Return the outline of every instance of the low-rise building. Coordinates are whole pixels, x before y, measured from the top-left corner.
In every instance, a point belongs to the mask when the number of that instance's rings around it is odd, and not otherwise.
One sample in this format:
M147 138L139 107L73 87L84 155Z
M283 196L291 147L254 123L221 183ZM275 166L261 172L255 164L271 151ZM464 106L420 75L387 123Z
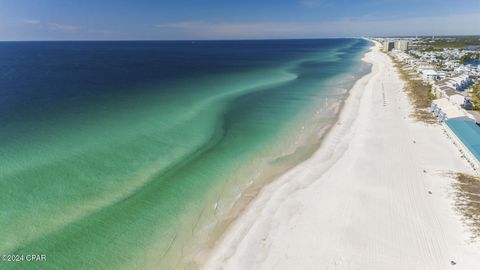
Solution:
M447 98L452 95L456 94L455 88L449 84L447 80L445 79L443 80L441 80L434 83L432 87L432 93L438 98Z
M463 107L465 105L466 99L465 101L466 97L464 95L456 94L455 92L455 94L448 96L448 99L452 104L456 106Z
M465 96L465 90L475 82L465 74L461 74L456 76L445 79L439 81L434 83L432 89L432 93L438 98L447 98L450 96L457 94L461 94Z
M423 69L422 72L422 80L428 83L432 83L437 80L439 80L445 77L445 74L437 71L433 69Z
M432 100L431 109L432 113L436 116L439 121L442 122L446 121L450 119L459 118L469 118L467 113L458 106L454 104L449 100L446 98L440 98L442 99L437 99L433 101Z

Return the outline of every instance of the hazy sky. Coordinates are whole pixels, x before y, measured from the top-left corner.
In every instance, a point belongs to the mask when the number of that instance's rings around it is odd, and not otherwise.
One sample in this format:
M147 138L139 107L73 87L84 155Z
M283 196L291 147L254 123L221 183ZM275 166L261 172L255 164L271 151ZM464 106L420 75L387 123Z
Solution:
M429 35L480 34L480 0L312 0L129 0L0 0L0 40L27 40L158 39L229 39L338 37L372 35Z

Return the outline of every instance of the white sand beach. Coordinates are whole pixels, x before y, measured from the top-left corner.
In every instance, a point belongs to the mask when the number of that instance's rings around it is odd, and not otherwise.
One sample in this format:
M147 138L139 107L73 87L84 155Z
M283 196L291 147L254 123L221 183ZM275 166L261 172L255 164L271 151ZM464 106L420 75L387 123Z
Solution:
M409 117L411 109L407 96L402 90L403 83L398 76L391 61L377 46L365 55L364 60L373 64L372 72L356 82L342 111L337 125L332 129L319 150L308 160L294 168L277 180L265 187L244 213L234 222L212 251L204 269L250 270L257 269L360 269L364 270L405 269L480 269L480 244L471 242L469 230L463 223L461 215L454 210L453 190L449 184L453 181L445 173L456 171L474 173L438 125L429 125L416 122Z

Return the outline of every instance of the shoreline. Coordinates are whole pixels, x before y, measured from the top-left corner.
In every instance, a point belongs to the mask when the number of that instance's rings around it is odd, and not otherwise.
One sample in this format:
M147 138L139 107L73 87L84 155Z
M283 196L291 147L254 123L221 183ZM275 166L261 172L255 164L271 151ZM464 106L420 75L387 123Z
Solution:
M327 262L328 267L333 265L332 269L356 268L361 269L383 269L396 266L371 259L369 264L364 264L360 255L347 256L351 251L364 252L358 247L351 247L358 235L354 234L345 239L348 231L357 231L361 235L374 233L368 229L358 228L349 224L353 218L338 213L340 209L348 211L344 203L356 200L360 203L370 200L360 190L372 188L364 185L359 186L351 178L361 177L363 172L351 164L364 157L358 156L362 143L372 143L368 135L370 123L375 114L371 115L372 107L376 108L388 107L389 96L395 96L398 109L390 108L387 112L400 121L399 113L406 114L403 118L404 125L411 129L417 129L428 134L435 132L440 141L441 137L438 127L426 127L409 119L408 115L410 108L405 93L392 93L403 87L403 83L399 81L398 74L388 81L382 75L392 76L396 72L391 62L388 71L383 70L388 63L378 50L378 45L374 45L363 57L363 61L373 64L370 72L356 81L342 107L336 123L328 132L318 148L310 158L293 168L260 190L258 196L254 197L244 211L228 228L218 241L204 265L204 269L263 269L300 267L300 269L312 269ZM451 218L455 216L447 197L435 199L441 206L439 212L448 216L444 223L455 233L453 241L459 247L471 251L470 247L461 245L462 238L466 236L461 223ZM417 172L410 172L413 177L420 178L438 193L445 192L449 180L434 173L423 176ZM382 183L390 172L383 172L383 176L371 175L381 182L370 181L366 176L363 184L374 184L376 188L382 187L386 191L394 193L397 183ZM435 161L434 167L445 167L468 172L468 169L459 157L452 156L453 166L444 166L444 163ZM403 204L395 204L396 210L401 209L413 222L418 218L409 216ZM375 145L368 154L375 155L376 151L382 153L384 145ZM443 262L437 260L429 263L441 268L448 266L449 261ZM403 268L415 266L423 266L421 261L403 263ZM330 247L336 245L344 251L333 256ZM389 83L397 89L381 89L378 83L379 79L382 85ZM477 249L466 261L475 265L474 255L480 253ZM438 222L446 218L433 216L428 222ZM362 243L368 247L379 240L376 239ZM381 198L384 194L372 191L371 196ZM452 147L441 146L446 148L446 154L452 154ZM394 237L388 229L384 234L388 238ZM332 238L336 236L336 241L327 241L321 238ZM373 90L384 92L374 97ZM432 206L427 204L424 210L431 210ZM308 239L317 239L320 243L313 243ZM397 178L402 176L402 171L397 171ZM377 213L370 211L364 211L368 215ZM430 241L416 244L430 245ZM387 213L393 209L380 209ZM409 249L408 245L396 248ZM418 190L411 191L418 196ZM351 186L357 186L355 190L351 190ZM386 228L376 228L380 232ZM401 256L389 260L399 260ZM377 256L386 256L380 252ZM379 216L381 221L386 216ZM315 232L314 228L318 228L319 232ZM444 181L436 184L439 179ZM348 159L347 163L340 161ZM286 249L292 250L292 255ZM365 218L357 217L360 221ZM422 251L420 246L417 253ZM303 230L296 228L301 226Z
M333 117L328 124L322 123L321 125L317 116L311 117L304 115L300 118L305 126L314 123L313 131L305 137L302 133L292 137L296 141L295 145L301 140L300 144L289 150L271 163L271 167L266 174L254 181L252 180L245 190L242 191L226 214L221 215L214 223L213 235L198 249L193 254L194 269L202 269L216 245L216 243L221 241L230 228L243 214L262 191L267 186L292 169L311 158L322 146L323 142L337 123L343 110L345 103L349 96L350 89L354 87L358 80L371 73L371 66L369 71L364 73L360 76L356 76L348 73L337 76L336 80L341 80L343 84L354 78L348 87L340 87L337 91L342 90L346 92L338 95L345 95L324 108L323 101L311 108L310 114L314 115L320 112L317 109L335 111ZM372 48L369 45L362 53L363 57ZM297 123L298 129L303 124Z
M215 238L214 246L206 252L203 252L200 259L196 258L196 262L201 266L200 269L210 269L205 265L210 266L205 262L209 262L211 257L215 250L219 248L218 243L222 243L230 232L229 232L235 224L255 202L261 194L263 190L281 179L286 174L293 170L298 166L312 158L318 152L322 150L323 146L330 136L334 129L338 126L342 119L342 114L348 114L344 112L353 90L360 81L372 75L373 67L371 67L370 71L355 81L351 88L346 99L341 100L339 106L339 110L333 122L329 127L325 129L318 141L309 145L315 145L315 150L304 160L293 167L286 168L276 175L278 177L272 178L264 183L260 183L254 186L251 186L242 193L249 199L245 200L239 199L236 204L241 204L241 211L232 211L235 213L230 215L226 218L228 222L219 238ZM369 53L372 49L374 45L372 45L366 50L365 54ZM361 61L365 58L364 54Z

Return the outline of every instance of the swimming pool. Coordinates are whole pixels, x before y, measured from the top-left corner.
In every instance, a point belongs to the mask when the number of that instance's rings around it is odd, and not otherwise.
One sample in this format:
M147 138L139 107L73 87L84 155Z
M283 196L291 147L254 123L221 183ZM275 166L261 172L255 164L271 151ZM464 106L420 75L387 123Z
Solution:
M475 157L480 162L480 126L471 121L466 120L454 119L445 121L447 125L470 151Z

